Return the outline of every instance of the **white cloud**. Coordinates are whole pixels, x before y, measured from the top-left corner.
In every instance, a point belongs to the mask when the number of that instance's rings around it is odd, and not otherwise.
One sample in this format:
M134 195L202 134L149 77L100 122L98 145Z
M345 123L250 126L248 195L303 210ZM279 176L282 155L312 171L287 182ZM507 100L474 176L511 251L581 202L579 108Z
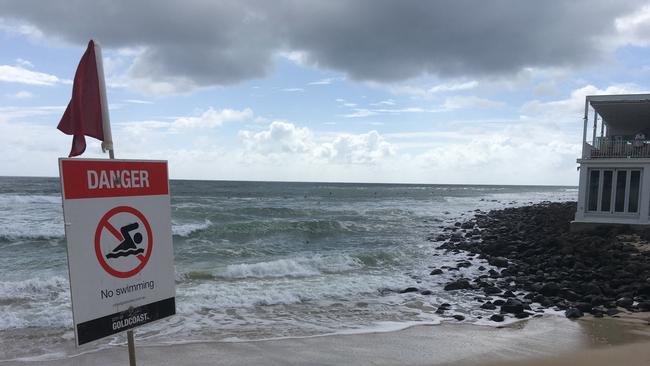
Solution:
M453 96L445 99L445 100L442 106L443 110L452 110L470 108L496 108L505 106L505 103L502 102L474 96Z
M589 95L602 95L639 93L643 92L638 86L631 84L618 84L611 85L604 89L601 89L595 86L589 85L573 90L568 98L564 99L546 102L538 100L533 100L525 103L521 109L522 116L527 119L531 118L551 120L555 122L574 122L581 119L584 113L585 97Z
M304 92L304 89L302 88L284 88L280 90L286 92Z
M123 101L127 102L125 103L138 104L153 104L153 102L151 101L136 99L128 99Z
M577 184L576 166L575 162L580 150L579 140L573 138L548 125L526 124L510 125L498 130L463 133L459 132L457 141L445 140L437 146L414 158L415 169L428 169L432 181L451 183L479 183L502 184L506 181L510 184Z
M333 83L334 78L325 78L323 79L307 83L309 84L307 85L329 85Z
M252 119L255 113L249 108L241 110L228 109L216 110L211 107L199 116L195 117L183 117L173 120L172 127L180 129L185 128L211 128L220 126L224 123L229 122L234 122Z
M376 106L391 106L396 105L396 102L392 99L388 99L376 103L372 103L371 105Z
M614 39L610 41L614 47L621 45L631 45L644 47L650 45L650 5L646 5L640 9L628 15L619 18L615 20L615 26L617 33L614 37Z
M343 117L348 118L361 118L371 116L378 114L377 112L368 109L360 108L355 108L353 112L346 114L343 115Z
M16 99L28 99L33 97L33 95L31 92L25 91L19 91L13 94L6 94L8 97Z
M244 147L246 160L249 164L262 161L273 163L286 163L294 160L290 156L300 156L314 163L355 164L376 164L383 158L394 155L396 151L396 147L385 140L376 130L363 134L337 134L328 138L317 140L312 132L307 127L299 127L291 123L283 121L273 121L265 131L255 132L243 130L238 133Z
M479 82L475 80L470 80L472 81L458 82L459 81L438 84L429 88L410 86L402 86L392 87L391 91L396 94L405 94L423 98L430 98L438 94L443 93L468 90L478 87Z
M26 84L33 85L41 85L50 86L64 81L55 76L50 74L33 71L20 66L0 65L0 81Z
M64 106L35 106L25 107L7 106L5 107L0 107L0 120L13 120L43 116L58 114L62 115L66 107Z

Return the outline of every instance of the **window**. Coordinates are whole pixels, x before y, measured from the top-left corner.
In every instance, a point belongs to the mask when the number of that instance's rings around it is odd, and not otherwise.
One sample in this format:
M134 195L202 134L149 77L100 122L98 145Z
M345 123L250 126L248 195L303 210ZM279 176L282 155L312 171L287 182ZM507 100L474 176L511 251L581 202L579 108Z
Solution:
M630 183L629 195L628 212L638 212L638 206L640 186L640 171L636 170L631 172Z
M641 169L590 169L588 173L587 196L587 211L602 213L631 214L638 213L640 196L641 174Z
M617 170L616 188L615 211L618 212L624 212L625 210L626 183L627 179L627 170Z
M596 211L598 208L598 191L600 174L600 170L591 170L589 177L589 190L588 194L589 198L588 205L588 211Z

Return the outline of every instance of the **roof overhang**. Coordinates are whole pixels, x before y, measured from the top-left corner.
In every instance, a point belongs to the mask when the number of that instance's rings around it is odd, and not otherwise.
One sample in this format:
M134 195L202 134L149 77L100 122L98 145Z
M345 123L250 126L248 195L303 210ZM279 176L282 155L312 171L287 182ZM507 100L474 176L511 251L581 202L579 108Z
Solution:
M650 94L629 94L627 95L603 95L587 96L587 101L603 119L607 125L627 130L633 130L641 127L650 126Z

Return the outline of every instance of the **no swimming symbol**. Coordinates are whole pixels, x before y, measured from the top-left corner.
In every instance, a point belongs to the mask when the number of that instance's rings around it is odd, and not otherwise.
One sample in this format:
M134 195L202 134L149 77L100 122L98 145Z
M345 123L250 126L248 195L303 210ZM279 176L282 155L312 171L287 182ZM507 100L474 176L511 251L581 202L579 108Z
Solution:
M145 216L135 208L127 206L118 206L107 212L100 220L97 226L94 243L96 256L101 266L107 273L119 278L129 278L140 272L146 265L151 255L153 247L153 237L151 227Z

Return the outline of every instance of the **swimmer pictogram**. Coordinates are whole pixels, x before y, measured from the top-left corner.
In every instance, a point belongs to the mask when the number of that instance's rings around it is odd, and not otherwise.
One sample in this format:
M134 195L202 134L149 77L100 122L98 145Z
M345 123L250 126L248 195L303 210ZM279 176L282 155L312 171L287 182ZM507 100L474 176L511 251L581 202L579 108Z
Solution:
M139 211L132 207L126 206L118 206L107 212L99 221L95 234L95 252L100 265L108 273L119 278L126 278L134 276L145 267L151 255L153 247L153 237L150 225L145 216Z

